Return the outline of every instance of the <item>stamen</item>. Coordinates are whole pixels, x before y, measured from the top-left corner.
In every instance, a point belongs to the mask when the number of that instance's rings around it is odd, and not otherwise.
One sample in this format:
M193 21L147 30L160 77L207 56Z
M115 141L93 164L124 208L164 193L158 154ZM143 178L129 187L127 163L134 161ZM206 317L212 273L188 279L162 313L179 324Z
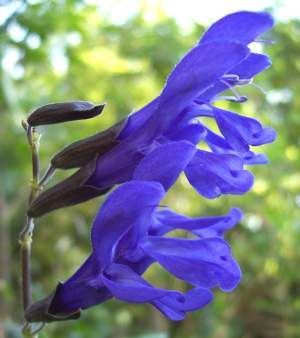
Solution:
M250 84L250 85L256 88L265 95L267 94L265 90L259 85L253 82L251 83Z
M239 76L235 74L225 74L222 76L222 80L223 79L227 81L237 81L239 80Z
M156 207L163 209L168 208L168 206L166 205L160 204Z
M144 207L144 209L149 208L154 208L167 207L166 205L154 204L152 205L148 205Z
M256 38L253 42L257 43L266 44L272 45L275 44L275 41L273 40L257 39Z
M215 98L213 102L225 100L226 101L237 103L243 103L247 101L249 99L245 96L238 96L240 97L232 96L219 96Z
M227 86L230 85L228 86L244 85L248 84L252 82L252 80L251 78L247 79L248 78L242 79L237 75L235 74L226 74L222 76L221 81L224 83L225 80Z
M229 96L221 96L217 97L215 101L220 99L227 100L233 102L237 102L241 103L247 101L247 97L245 96L241 96L237 90L227 82L225 80L221 79L220 82L222 83L230 89L234 96L235 97Z
M251 84L253 80L252 78L248 79L239 79L236 85L242 85L240 86L244 85Z

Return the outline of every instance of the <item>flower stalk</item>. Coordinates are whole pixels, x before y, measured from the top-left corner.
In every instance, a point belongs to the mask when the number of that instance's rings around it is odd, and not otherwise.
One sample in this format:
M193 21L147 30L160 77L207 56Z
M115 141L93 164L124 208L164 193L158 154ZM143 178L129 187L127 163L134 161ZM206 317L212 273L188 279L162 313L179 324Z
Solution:
M32 238L34 227L34 222L33 218L27 216L24 227L20 230L19 239L21 262L21 292L22 302L24 313L31 303L31 254ZM27 139L31 150L32 166L32 174L31 187L28 200L28 206L33 201L39 190L39 177L40 171L39 160L39 156L38 152L40 135L36 132L35 128L28 126L26 122L22 122L22 126L23 126L27 133ZM35 333L27 323L25 323L22 331L25 338L26 337L36 337Z

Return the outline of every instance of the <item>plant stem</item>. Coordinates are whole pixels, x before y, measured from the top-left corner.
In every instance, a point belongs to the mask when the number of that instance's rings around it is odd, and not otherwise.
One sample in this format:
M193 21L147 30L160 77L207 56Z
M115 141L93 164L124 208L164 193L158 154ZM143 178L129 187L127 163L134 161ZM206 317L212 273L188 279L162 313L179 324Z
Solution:
M28 218L25 226L21 232L19 240L21 251L21 259L22 281L21 283L22 287L22 301L24 312L31 303L31 245L32 239L33 223L32 219Z
M21 285L22 300L23 308L24 312L31 303L31 253L32 235L34 227L33 219L27 216L25 224L20 233L19 238L20 249L21 259L21 276L22 280ZM28 142L31 150L32 166L32 178L31 187L28 200L29 205L35 197L38 192L39 188L38 181L39 183L39 157L38 153L39 141L39 136L33 127L27 126L26 130ZM32 332L30 327L26 322L23 329L24 336L29 337L33 337L35 336Z
M31 190L29 198L29 204L31 203L39 189L39 170L40 172L39 157L38 151L39 145L39 135L34 128L29 126L27 132L28 142L31 148L32 168L32 181Z

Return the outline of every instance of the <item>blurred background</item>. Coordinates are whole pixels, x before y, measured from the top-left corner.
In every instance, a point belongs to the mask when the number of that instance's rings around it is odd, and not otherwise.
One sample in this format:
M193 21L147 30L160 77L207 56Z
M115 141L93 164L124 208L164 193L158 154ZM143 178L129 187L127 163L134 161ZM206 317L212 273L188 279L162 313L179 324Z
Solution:
M242 88L241 92L250 98L246 104L226 107L259 119L277 130L278 138L275 143L264 148L270 159L270 165L255 168L256 181L252 191L241 197L224 197L210 202L196 194L182 177L169 194L166 202L178 211L193 216L223 214L232 206L241 207L245 212L244 220L228 235L235 255L241 265L244 275L241 285L231 294L215 292L215 301L204 310L188 315L185 321L173 324L147 305L131 305L113 300L83 312L81 320L48 325L39 337L92 338L166 338L170 336L184 338L300 338L300 248L300 156L300 21L297 1L235 0L186 1L164 0L91 1L69 0L48 1L36 0L10 1L0 0L0 146L0 337L20 337L19 331L21 322L19 285L18 234L23 222L31 172L30 155L20 121L36 107L52 102L80 99L107 103L104 114L92 120L42 128L41 152L42 168L46 168L50 157L64 145L103 129L145 104L159 93L170 70L185 52L195 44L205 27L225 14L241 9L260 10L266 9L275 15L277 25L269 37L275 44L261 46L273 59L273 67L256 78L255 82L265 90L266 94L251 86ZM38 219L33 242L33 287L34 299L38 299L52 291L57 282L70 276L88 253L90 224L102 199L98 198L78 206L57 211ZM184 288L182 284L156 266L147 273L148 278L163 287ZM53 183L67 174L61 173L54 178Z

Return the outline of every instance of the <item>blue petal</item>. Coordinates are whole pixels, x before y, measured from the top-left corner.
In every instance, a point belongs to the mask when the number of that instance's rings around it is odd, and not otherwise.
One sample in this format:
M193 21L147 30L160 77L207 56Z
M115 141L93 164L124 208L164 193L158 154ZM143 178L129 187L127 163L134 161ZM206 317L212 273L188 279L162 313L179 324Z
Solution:
M128 136L127 140L136 145L153 139L171 126L171 122L175 120L179 113L195 98L202 92L212 85L230 69L237 65L248 56L249 52L248 48L239 44L230 42L215 42L200 45L194 48L187 53L176 66L169 76L165 86L159 98L157 108L150 118L146 119L146 123L141 126L137 132Z
M214 113L219 128L229 144L235 149L239 151L248 151L249 148L248 145L256 146L272 142L276 139L276 135L275 131L271 128L265 128L255 119L239 115L232 112L223 110L218 108L214 108Z
M117 260L116 258L116 263L126 265L140 275L141 275L147 270L149 266L155 262L155 260L147 255L144 254L143 257L139 257L139 260L134 259L132 260L127 259L127 257L121 255Z
M211 130L208 128L206 128L205 142L207 143L213 152L218 153L230 153L234 152L234 149L233 149L225 138L215 133Z
M199 309L205 306L213 300L213 293L209 290L205 288L199 287L192 289L185 294L185 301L183 305L184 310L187 311L194 311Z
M182 305L182 303L178 305L179 302L176 297L168 295L166 296L161 298L157 300L152 301L151 304L154 306L163 314L169 319L175 321L179 321L184 319L185 317L185 312L181 305Z
M205 141L213 152L217 154L230 154L238 156L242 159L245 165L251 165L264 164L268 163L268 161L267 157L263 154L257 154L249 150L245 151L239 152L231 147L227 141L222 137L221 136L216 134L210 130L211 129L206 128Z
M193 187L203 196L209 198L215 198L223 194L243 194L251 188L253 184L253 175L246 170L243 170L243 162L238 156L230 155L215 154L206 151L198 150L194 158L187 167L185 171L186 176Z
M105 285L115 297L123 301L139 303L148 302L155 299L160 298L168 294L173 294L180 295L177 291L172 291L156 288L147 282L136 273L128 267L124 265L118 264L112 264L105 270L102 276L102 280Z
M67 286L63 284L59 284L57 288L53 299L51 304L49 308L49 313L56 315L67 313L71 313L77 311L81 309L85 309L104 302L113 297L109 290L105 287L99 288L95 288L83 283L78 284L73 284Z
M65 282L59 284L55 292L49 310L49 312L55 315L74 312L80 309L84 309L103 302L112 297L111 293L103 285L99 277L99 270L98 265L93 256L89 256L87 260L83 264L74 275Z
M233 74L237 76L238 79L235 84L234 82L229 84L232 87L238 84L239 80L246 79L250 80L256 75L264 70L270 66L271 62L269 58L265 55L261 54L252 53L240 63L227 72L230 74ZM204 102L207 103L211 101L220 93L224 91L229 89L228 85L224 84L224 82L218 81L213 86L197 97L196 101L200 103Z
M223 237L225 232L226 232L231 229L242 219L243 215L242 211L238 208L232 208L227 215L224 216L208 217L206 219L208 223L201 228L196 229L192 232L197 235L204 238L213 237ZM205 218L202 219L205 220Z
M209 43L200 45L194 48L183 58L170 75L167 81L164 89L161 94L157 110L155 114L155 119L152 120L153 125L155 123L160 130L169 126L171 121L175 119L178 114L202 92L212 85L225 73L243 60L249 53L250 50L238 44L225 42L218 42L214 43Z
M164 209L159 211L155 213L156 222L152 225L148 234L161 236L166 233L175 229L182 229L186 230L191 231L195 234L202 237L222 237L226 231L230 230L233 227L239 222L242 217L242 213L240 209L236 208L232 208L228 214L223 216L194 217L189 217L176 213L169 209Z
M255 165L266 164L270 162L265 154L257 154L251 151L248 152L248 153L244 155L243 160L244 158L244 163L247 165Z
M169 76L165 87L160 96L155 99L140 110L130 116L124 128L117 139L122 140L130 135L135 133L141 127L147 123L151 115L161 115L160 128L164 125L164 119L166 124L176 117L185 106L191 100L204 90L210 86L222 76L225 72L241 62L249 53L248 49L237 44L220 42L218 43L210 43L196 47L187 53L187 55L182 59Z
M155 307L171 320L183 320L185 317L185 313L190 311L194 311L202 308L212 301L213 295L211 291L205 288L198 287L200 288L194 288L186 293L182 295L182 299L178 298L178 296L173 294L166 295L166 296L159 299L151 302Z
M143 249L149 255L156 259L164 268L177 277L196 286L210 288L218 286L224 291L230 291L236 287L240 280L241 276L241 272L238 265L231 255L230 248L225 241L219 238L206 238L197 240L177 239L173 238L153 237L148 236L141 245Z
M169 128L172 130L170 130L165 134L166 138L167 138L174 141L185 140L190 142L195 145L197 145L200 141L202 139L205 137L206 131L204 127L202 125L198 120L196 120L191 123L182 123L180 120L178 124L181 127L175 128Z
M174 183L180 174L185 168L193 157L196 151L194 145L186 141L180 141L178 142L172 142L159 146L146 156L139 164L135 170L133 176L133 180L139 180L156 181L162 184L167 191Z
M99 265L103 268L113 261L114 254L114 249L123 235L132 227L136 224L140 226L144 223L148 221L154 209L164 195L164 191L161 185L156 182L131 181L122 185L110 194L103 204L94 221L92 228L91 237L93 250L98 259Z
M197 103L195 100L194 102L187 106L182 112L179 117L180 121L187 122L195 120L195 118L200 117L210 117L214 118L213 112L213 108L209 104L201 103Z
M90 255L85 261L71 277L65 282L63 284L67 286L68 285L72 283L77 283L83 281L87 281L91 279L94 279L99 275L100 271L100 267L94 255Z
M146 118L142 118L143 122L140 127L130 134L121 142L112 149L97 160L97 166L94 174L87 183L100 188L110 187L116 184L124 182L130 179L136 165L143 157L145 152L151 145L155 138L160 137L163 132L167 131L171 124L185 107L192 102L193 99L203 91L214 84L223 74L246 57L249 53L249 49L236 43L222 42L204 44L193 49L185 56L175 68L168 79L165 87L159 99L157 108L153 114L148 119L148 112Z
M86 184L87 185L95 186L100 189L105 189L124 182L129 181L132 177L133 172L137 164L143 159L144 155L142 150L143 144L140 145L140 147L136 147L128 143L126 140L121 142L108 152L98 158L95 172L93 174L89 179Z
M257 37L272 27L274 23L271 15L265 12L259 12L261 13L246 11L235 12L224 17L215 23L205 32L200 41L200 43L215 41L215 40L234 41L245 44L247 44L251 42Z
M128 118L126 124L121 132L118 137L118 140L122 140L126 138L126 137L135 132L146 122L155 111L157 109L157 105L159 100L159 96L138 111L131 114Z
M255 53L252 53L240 63L230 70L231 75L232 74L236 74L241 79L251 79L257 74L268 68L272 63L270 59L267 55Z

